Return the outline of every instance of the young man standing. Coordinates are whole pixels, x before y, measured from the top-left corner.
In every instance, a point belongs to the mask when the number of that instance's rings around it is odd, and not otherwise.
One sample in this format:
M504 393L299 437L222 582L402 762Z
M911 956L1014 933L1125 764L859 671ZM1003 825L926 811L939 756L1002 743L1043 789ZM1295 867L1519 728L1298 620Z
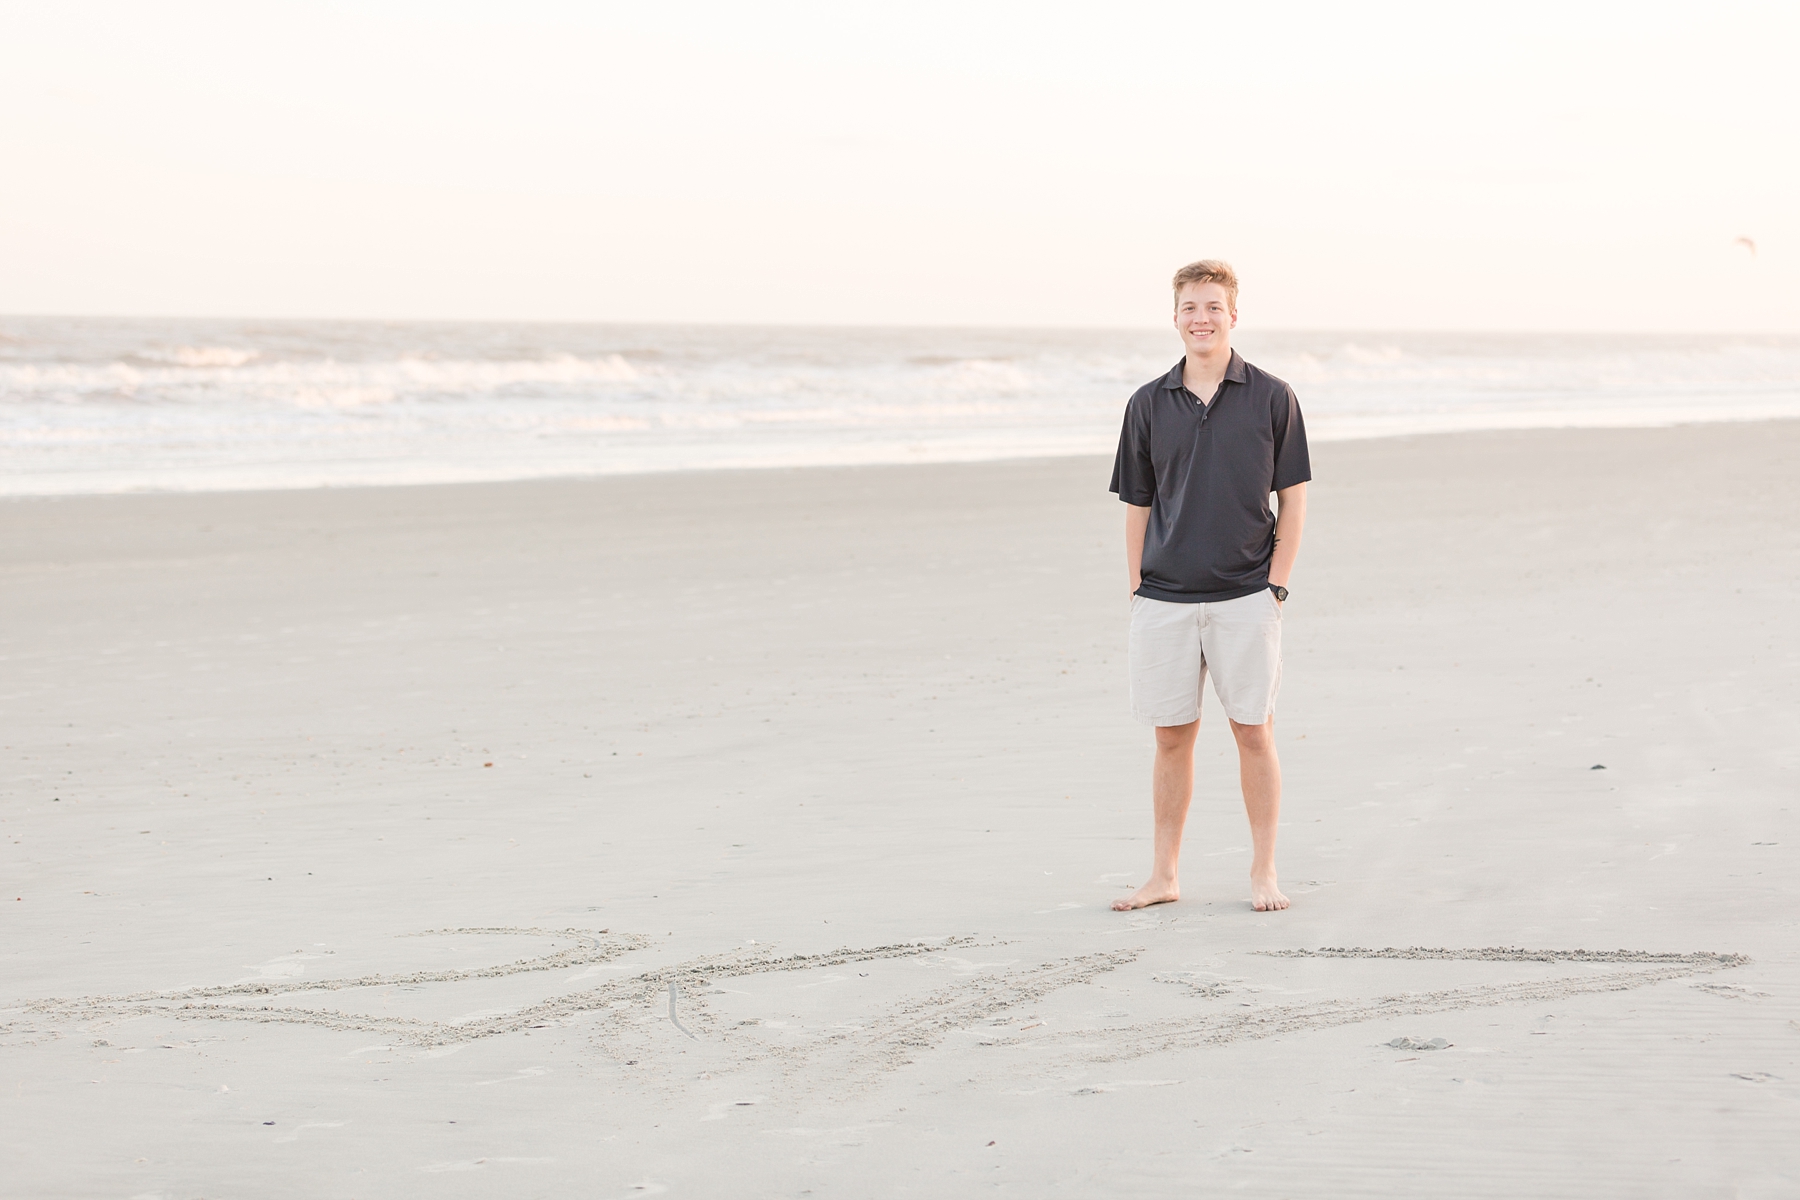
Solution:
M1110 489L1126 504L1126 556L1131 594L1129 666L1133 714L1155 727L1153 871L1147 884L1111 907L1124 911L1179 899L1178 859L1193 788L1193 761L1202 691L1209 672L1237 744L1241 784L1253 841L1251 900L1256 911L1284 910L1290 903L1278 888L1274 857L1282 783L1271 727L1281 671L1280 620L1301 538L1310 465L1301 410L1289 385L1244 361L1229 345L1237 319L1238 278L1226 262L1202 259L1174 275L1175 325L1185 345L1186 355L1168 374L1138 389L1127 406Z

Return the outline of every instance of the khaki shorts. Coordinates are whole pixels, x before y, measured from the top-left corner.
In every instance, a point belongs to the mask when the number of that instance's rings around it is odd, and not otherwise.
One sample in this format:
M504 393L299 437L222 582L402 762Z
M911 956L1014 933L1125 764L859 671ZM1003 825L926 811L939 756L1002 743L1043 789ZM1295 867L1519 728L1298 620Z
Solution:
M1212 674L1214 690L1230 719L1244 725L1262 725L1272 716L1281 676L1281 607L1270 590L1264 589L1248 596L1214 603L1174 603L1136 595L1132 596L1129 647L1129 671L1133 716L1158 727L1184 725L1200 719L1201 694L1208 674Z

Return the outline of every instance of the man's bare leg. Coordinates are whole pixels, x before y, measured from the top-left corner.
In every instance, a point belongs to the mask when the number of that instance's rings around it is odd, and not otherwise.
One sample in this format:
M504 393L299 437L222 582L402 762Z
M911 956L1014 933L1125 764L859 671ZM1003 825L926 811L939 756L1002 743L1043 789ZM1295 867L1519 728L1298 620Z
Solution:
M1230 722L1239 753L1241 784L1253 841L1253 859L1250 872L1253 908L1258 911L1273 911L1287 908L1291 902L1278 889L1274 857L1281 798L1281 772L1273 736L1273 717L1261 726Z
M1178 864L1183 832L1192 797L1194 772L1193 757L1199 723L1197 719L1186 725L1155 728L1156 748L1153 772L1154 846L1153 870L1150 880L1129 898L1115 901L1111 907L1116 911L1126 911L1179 899Z

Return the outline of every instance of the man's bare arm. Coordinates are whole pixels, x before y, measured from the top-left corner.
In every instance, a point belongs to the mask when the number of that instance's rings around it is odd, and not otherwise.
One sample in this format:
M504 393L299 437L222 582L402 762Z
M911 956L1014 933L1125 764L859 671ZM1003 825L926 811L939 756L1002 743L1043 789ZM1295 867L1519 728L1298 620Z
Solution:
M1306 494L1307 484L1303 482L1275 492L1278 508L1274 538L1274 546L1269 568L1269 583L1283 587L1288 586L1299 552L1306 511ZM1141 535L1139 545L1141 551Z
M1135 594L1141 583L1141 560L1151 508L1126 504L1125 545L1130 593Z

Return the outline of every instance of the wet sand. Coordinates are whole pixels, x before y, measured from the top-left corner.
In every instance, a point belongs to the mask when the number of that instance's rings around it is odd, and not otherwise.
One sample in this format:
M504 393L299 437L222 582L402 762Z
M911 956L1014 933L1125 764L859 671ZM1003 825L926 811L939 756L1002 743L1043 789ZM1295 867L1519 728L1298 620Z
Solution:
M1126 715L1120 513L1098 459L307 492L0 502L1 879L0 1133L10 1194L37 1196L783 1195L1163 1195L1235 1188L1281 1196L1787 1196L1800 1186L1800 889L1796 816L1800 423L1654 429L1477 434L1322 445L1292 602L1278 728L1287 779L1280 858L1288 912L1249 911L1248 844L1222 714L1208 697L1180 903L1125 915L1107 909L1149 865L1148 736Z

